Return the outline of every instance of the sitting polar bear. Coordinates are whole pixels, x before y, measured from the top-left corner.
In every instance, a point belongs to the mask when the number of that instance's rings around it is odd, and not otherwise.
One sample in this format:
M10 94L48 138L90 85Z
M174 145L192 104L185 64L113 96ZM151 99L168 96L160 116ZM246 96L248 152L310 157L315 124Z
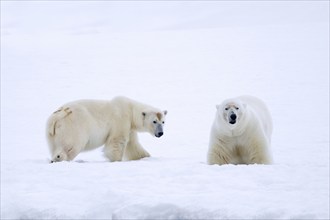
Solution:
M261 164L270 164L272 161L271 156L269 151L272 131L272 121L271 116L265 104L258 98L250 96L241 96L236 98L225 100L222 104L217 106L217 113L211 130L207 160L208 164Z
M132 100L124 97L117 97L110 101L83 100L72 102L64 105L52 114L49 118L47 124L47 138L52 157L52 162L65 161L73 160L80 152L94 149L103 145L105 145L104 151L105 155L110 161L135 160L150 156L148 152L142 148L138 141L137 132L148 132L157 137L163 136L163 128L167 111L161 111L158 109Z

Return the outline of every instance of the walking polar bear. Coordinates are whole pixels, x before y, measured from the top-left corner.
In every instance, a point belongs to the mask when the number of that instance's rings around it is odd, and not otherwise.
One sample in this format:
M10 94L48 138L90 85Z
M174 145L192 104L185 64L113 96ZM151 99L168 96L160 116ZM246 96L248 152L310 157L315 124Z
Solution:
M250 96L241 96L239 97L226 100L221 104L217 106L217 112L211 129L207 159L208 164L217 164L221 165L226 164L270 164L272 160L270 153L270 146L272 130L272 121L271 116L265 104L258 98Z
M52 162L67 161L73 160L80 152L94 149L105 144L104 154L110 161L135 160L150 156L148 152L142 147L138 141L137 132L148 132L157 137L163 136L163 128L167 111L162 111L158 109L138 102L124 97L117 97L110 101L88 100L82 100L69 103L64 105L56 111L49 117L46 130L48 143L52 157Z

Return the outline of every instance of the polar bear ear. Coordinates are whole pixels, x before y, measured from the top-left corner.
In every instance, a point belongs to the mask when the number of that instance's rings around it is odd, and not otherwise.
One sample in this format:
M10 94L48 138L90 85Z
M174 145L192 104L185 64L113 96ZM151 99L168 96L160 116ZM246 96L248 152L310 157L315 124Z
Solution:
M167 115L168 111L166 110L163 111L164 115Z

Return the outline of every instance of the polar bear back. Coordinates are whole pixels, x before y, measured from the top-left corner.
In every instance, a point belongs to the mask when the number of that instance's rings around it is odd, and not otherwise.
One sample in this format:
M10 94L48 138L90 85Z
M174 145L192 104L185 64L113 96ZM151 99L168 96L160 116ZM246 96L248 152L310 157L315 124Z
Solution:
M272 135L273 127L271 115L269 110L264 102L260 99L252 96L244 95L236 98L240 100L244 103L246 103L248 108L253 111L257 115L260 120L260 122L262 125L266 135L269 139L270 141Z

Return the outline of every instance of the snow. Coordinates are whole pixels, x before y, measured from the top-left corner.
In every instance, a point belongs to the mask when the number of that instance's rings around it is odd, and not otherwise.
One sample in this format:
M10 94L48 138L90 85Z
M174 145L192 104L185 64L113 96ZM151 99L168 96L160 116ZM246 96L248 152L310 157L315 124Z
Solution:
M233 1L182 1L144 1L140 2L124 1L69 1L1 1L1 219L329 219L329 2L325 1ZM118 95L124 95L168 111L164 137L158 139L146 134L139 134L141 143L152 157L136 161L110 163L103 157L101 149L80 154L74 161L51 164L45 137L45 123L48 116L62 104L77 99L109 99ZM266 102L273 116L274 130L272 141L273 165L206 165L209 133L215 112L215 105L227 98L242 94L256 95Z

